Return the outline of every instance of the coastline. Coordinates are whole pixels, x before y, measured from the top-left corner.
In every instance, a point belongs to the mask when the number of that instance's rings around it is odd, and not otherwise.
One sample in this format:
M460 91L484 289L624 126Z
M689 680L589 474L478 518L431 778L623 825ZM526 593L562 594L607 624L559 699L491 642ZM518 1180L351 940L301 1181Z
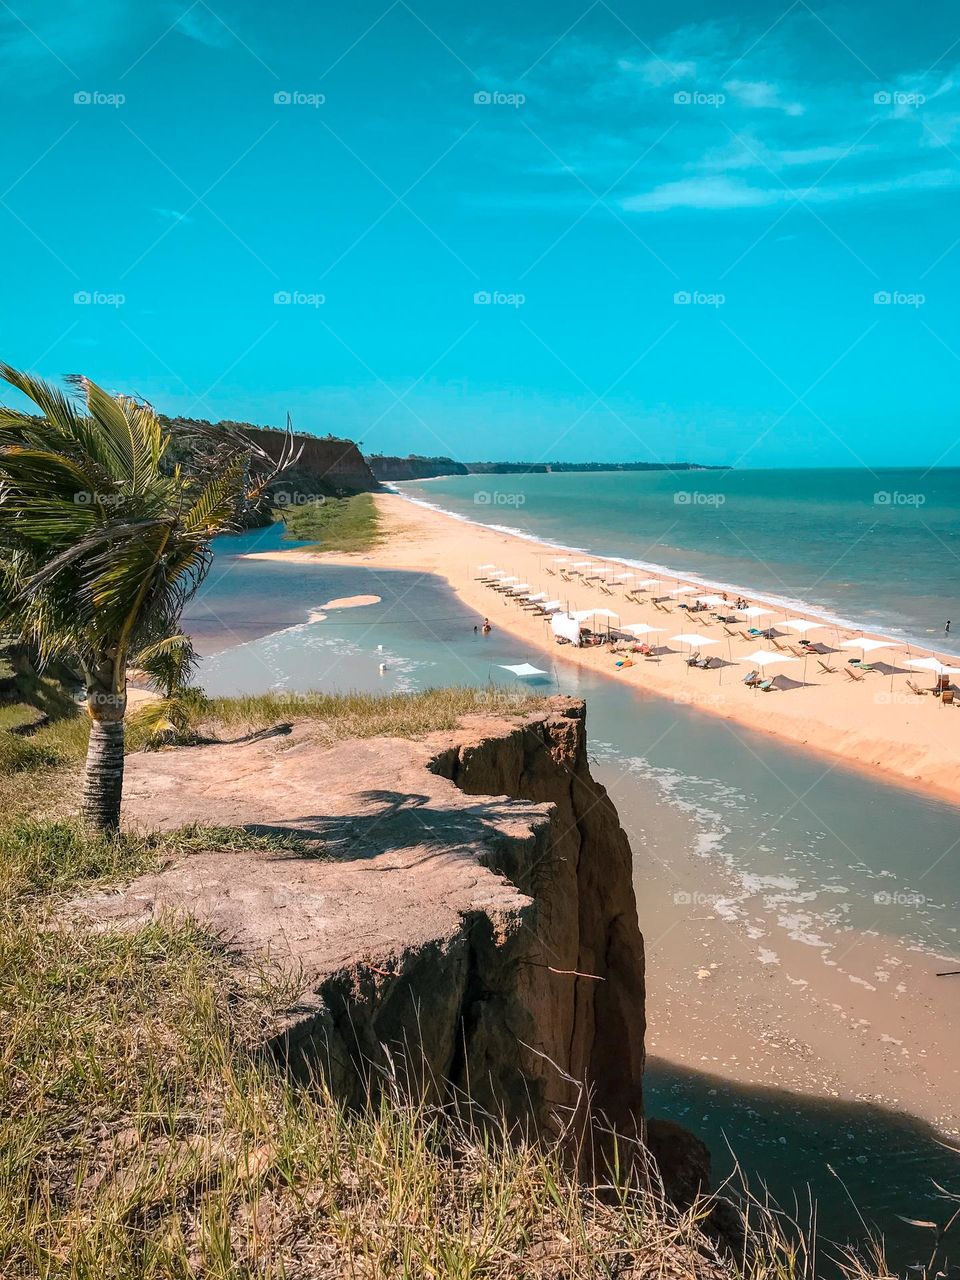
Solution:
M528 536L484 526L395 493L375 494L386 536L374 549L360 553L327 553L298 549L249 553L250 559L301 560L426 572L443 577L464 603L552 660L577 666L630 685L639 694L652 693L726 720L775 737L849 767L883 775L883 780L960 804L960 719L957 709L908 691L906 679L929 688L930 676L897 662L905 654L889 655L896 674L873 672L857 683L842 674L853 651L841 649L827 659L838 669L832 675L819 672L815 658L770 669L787 677L788 687L761 694L741 683L749 666L738 660L769 641L732 639L704 613L691 620L674 604L669 615L656 610L647 596L639 606L626 600L619 588L612 599L578 581L569 583L547 573L558 546ZM556 644L546 623L477 582L477 565L494 562L536 590L548 591L572 609L609 608L620 614L621 623L642 623L661 628L658 639L670 648L670 635L695 629L716 642L703 652L719 655L726 666L706 671L687 668L678 645L655 662L637 659L631 668L618 671L607 647L579 648ZM791 613L825 626L827 644L862 634L851 627L825 623L808 608ZM894 644L916 657L928 657L934 651L893 639ZM671 573L670 580L702 591L704 581ZM751 601L762 596L742 589ZM890 639L875 631L866 638Z

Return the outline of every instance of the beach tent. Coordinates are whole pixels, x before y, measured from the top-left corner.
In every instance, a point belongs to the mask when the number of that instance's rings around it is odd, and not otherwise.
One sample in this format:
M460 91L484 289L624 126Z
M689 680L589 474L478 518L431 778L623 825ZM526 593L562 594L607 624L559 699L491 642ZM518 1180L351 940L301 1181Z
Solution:
M517 665L499 664L501 668L509 671L519 677L530 677L546 675L546 671L537 668L528 663L515 664Z
M580 624L577 618L563 612L555 612L551 618L551 626L553 634L557 637L565 639L579 648L581 642L580 631Z

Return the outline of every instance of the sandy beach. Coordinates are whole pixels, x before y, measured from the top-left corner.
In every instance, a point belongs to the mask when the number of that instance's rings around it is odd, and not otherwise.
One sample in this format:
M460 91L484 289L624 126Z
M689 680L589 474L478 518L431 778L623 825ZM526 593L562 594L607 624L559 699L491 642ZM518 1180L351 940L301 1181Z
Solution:
M556 547L462 521L391 494L377 494L385 537L374 550L359 554L321 556L325 562L419 571L442 576L468 606L531 645L531 659L577 664L634 687L778 737L854 767L884 774L891 781L960 802L960 709L912 692L907 682L931 691L934 675L906 666L906 659L931 656L931 651L892 640L893 648L877 651L875 669L856 682L843 674L859 650L842 648L844 639L887 637L824 626L806 633L834 672L821 671L817 656L773 666L764 674L776 678L774 690L764 694L744 685L743 677L752 667L741 660L758 649L773 649L770 639L738 635L732 638L708 611L689 616L679 603L706 593L702 586L671 577L668 589L692 588L658 609L649 590L639 595L637 604L624 597L631 580L601 592L596 583L561 578ZM608 609L618 614L620 626L642 623L660 630L647 638L662 651L653 660L632 654L633 666L619 670L610 648L557 645L548 623L478 581L478 567L490 563L571 610ZM684 660L689 648L670 637L694 632L715 643L704 645L703 654L724 664L705 670L689 668ZM796 644L799 634L777 625L783 619L774 612L729 628L736 632L771 627L778 645ZM265 559L317 558L317 553L294 550L253 554ZM587 560L615 575L623 566L584 555L569 555L566 561ZM748 586L741 593L751 601Z

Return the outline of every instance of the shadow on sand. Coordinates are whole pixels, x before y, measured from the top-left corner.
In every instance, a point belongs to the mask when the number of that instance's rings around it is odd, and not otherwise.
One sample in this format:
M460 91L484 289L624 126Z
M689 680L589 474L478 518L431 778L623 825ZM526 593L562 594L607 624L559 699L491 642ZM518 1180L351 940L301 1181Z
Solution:
M808 1221L807 1188L817 1207L818 1234L824 1243L824 1273L829 1273L829 1257L837 1252L830 1244L862 1243L870 1231L884 1235L890 1267L899 1273L929 1258L934 1246L933 1232L907 1224L904 1217L945 1223L955 1209L936 1189L934 1182L960 1195L960 1150L951 1149L932 1127L909 1116L874 1104L817 1098L777 1089L739 1084L720 1076L690 1069L661 1059L649 1058L644 1082L647 1114L674 1120L695 1132L711 1149L714 1185L733 1171L735 1156L754 1194L761 1194L764 1184L782 1209ZM938 1265L944 1275L960 1276L960 1231L946 1240Z

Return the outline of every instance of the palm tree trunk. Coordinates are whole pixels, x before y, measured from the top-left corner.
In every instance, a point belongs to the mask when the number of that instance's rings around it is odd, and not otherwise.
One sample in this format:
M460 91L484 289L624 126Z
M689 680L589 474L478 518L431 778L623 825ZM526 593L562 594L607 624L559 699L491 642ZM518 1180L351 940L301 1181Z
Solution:
M81 806L81 814L85 825L96 833L114 834L119 829L124 766L124 716L126 708L126 693L112 693L112 685L95 679L88 682L87 709L91 722Z

